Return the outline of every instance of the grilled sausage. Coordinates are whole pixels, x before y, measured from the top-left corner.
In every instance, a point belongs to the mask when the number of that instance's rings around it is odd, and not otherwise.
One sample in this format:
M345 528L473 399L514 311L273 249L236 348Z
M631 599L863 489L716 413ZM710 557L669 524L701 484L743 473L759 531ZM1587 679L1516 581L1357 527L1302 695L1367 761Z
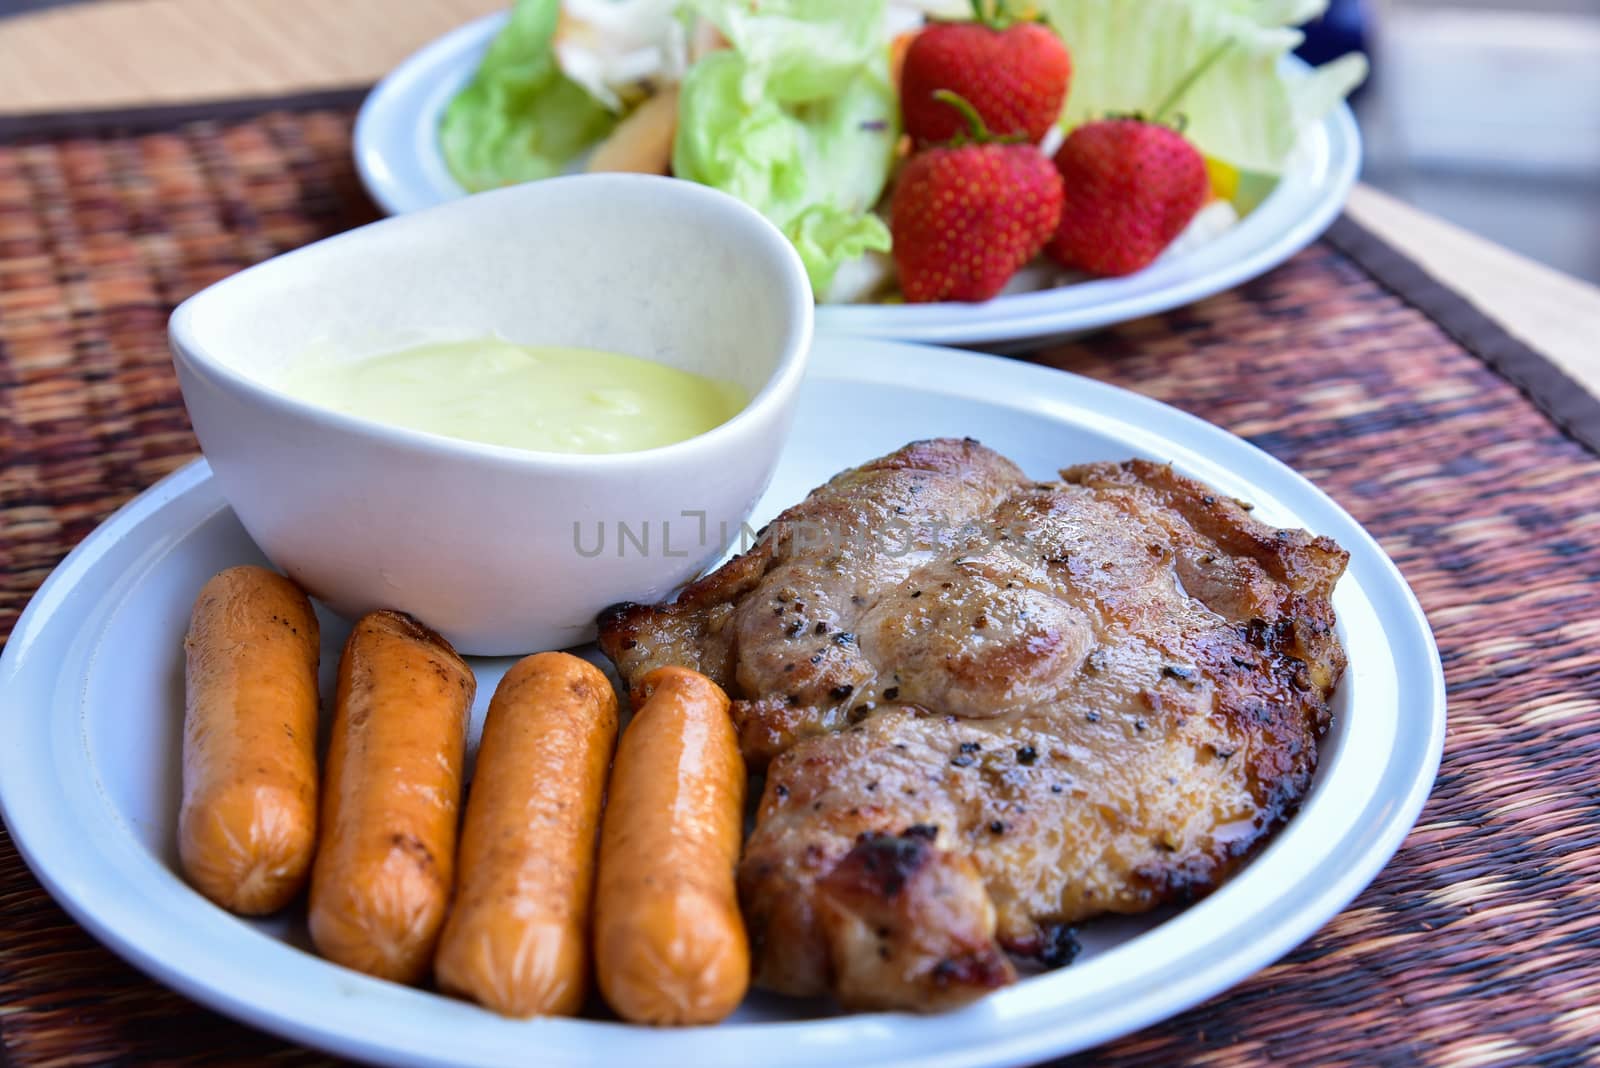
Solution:
M380 610L361 618L348 638L340 665L335 714L327 761L320 846L312 872L309 922L313 944L327 959L381 978L410 983L426 974L445 914L452 883L464 747L475 682L470 668L444 639L401 613Z
M318 689L319 626L308 598L292 581L261 567L245 566L226 569L207 582L196 599L186 640L186 698L179 839L180 863L189 881L209 899L236 913L251 915L273 912L287 904L303 886L315 846L317 793L316 740Z
M465 995L507 1016L572 1015L582 1006L588 983L588 940L596 840L606 776L617 733L617 702L611 683L599 669L575 656L552 651L523 658L507 673L494 694L485 724L461 837L456 892L434 965L440 988Z
M605 999L623 1018L640 1023L679 1025L712 1023L723 1018L740 1003L749 983L749 949L737 902L734 873L741 845L745 774L724 692L702 674L683 668L663 666L644 675L635 694L636 712L619 745L602 830L596 899L595 949L598 980Z

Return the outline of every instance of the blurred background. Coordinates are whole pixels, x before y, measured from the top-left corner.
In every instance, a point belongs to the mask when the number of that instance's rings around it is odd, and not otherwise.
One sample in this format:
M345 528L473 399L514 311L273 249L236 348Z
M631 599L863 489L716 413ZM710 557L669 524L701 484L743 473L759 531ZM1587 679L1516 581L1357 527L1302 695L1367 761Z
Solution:
M1600 282L1600 0L1335 0L1320 25L1311 26L1306 51L1332 55L1357 42L1373 58L1374 78L1354 102L1366 141L1365 182L1540 261L1592 282Z
M1589 281L1600 283L1600 0L1332 0L1327 16L1310 27L1304 54L1316 61L1359 47L1372 56L1374 77L1353 102L1366 139L1365 180L1373 186L1532 258ZM275 0L215 0L209 19L248 17L251 22L271 20ZM0 15L21 15L74 0L0 0ZM99 0L154 9L170 0ZM49 57L52 64L71 65L72 55ZM4 90L6 58L0 55L0 90ZM335 20L339 5L333 2L323 19Z

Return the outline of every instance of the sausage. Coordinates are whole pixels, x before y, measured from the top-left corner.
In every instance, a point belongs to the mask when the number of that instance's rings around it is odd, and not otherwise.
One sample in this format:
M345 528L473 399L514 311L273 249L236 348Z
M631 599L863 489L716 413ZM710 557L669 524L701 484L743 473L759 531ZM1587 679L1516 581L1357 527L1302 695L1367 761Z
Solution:
M669 1025L708 1024L722 1019L740 1003L749 984L750 954L736 896L735 869L740 850L746 776L724 692L705 676L681 667L659 667L645 675L634 692L637 710L619 745L602 830L596 893L595 950L597 976L602 994L617 1014L632 1022Z
M224 570L207 582L196 599L186 640L186 695L179 839L180 864L187 878L207 898L236 913L255 916L283 908L303 887L316 841L317 799L316 743L318 692L319 627L308 597L291 581L262 567L244 566Z
M596 843L606 776L617 735L617 699L608 678L588 661L553 651L523 658L503 678L489 706L462 829L455 896L434 963L440 989L464 995L505 1016L570 1015L579 1011L587 991L589 927Z
M309 925L313 944L325 958L359 971L400 982L415 982L427 972L451 891L465 742L476 680L467 664L444 639L403 614L379 610L362 618L351 632L340 663L335 714L327 759L320 843L311 878Z

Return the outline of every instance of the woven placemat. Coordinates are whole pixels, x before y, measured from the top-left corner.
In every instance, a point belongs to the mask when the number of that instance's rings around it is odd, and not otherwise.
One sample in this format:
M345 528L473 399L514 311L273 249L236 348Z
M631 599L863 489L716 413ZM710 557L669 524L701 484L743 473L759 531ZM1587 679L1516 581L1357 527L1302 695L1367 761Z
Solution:
M1248 438L1323 486L1382 540L1416 590L1436 629L1451 693L1450 730L1439 783L1416 829L1379 879L1327 927L1280 962L1208 1004L1075 1060L1087 1064L1561 1064L1582 1062L1600 1043L1600 531L1600 462L1457 339L1507 340L1458 307L1448 330L1420 308L1440 306L1425 277L1397 275L1394 254L1345 221L1326 239L1260 280L1174 313L1142 320L1040 355L1038 361L1129 387L1184 408ZM165 348L165 316L180 298L244 265L374 217L349 164L349 107L301 107L214 119L169 114L160 121L79 123L48 134L12 131L0 157L0 635L60 558L112 510L196 453ZM0 835L0 1058L6 1065L312 1063L322 1058L221 1018L151 982L100 947L53 903Z

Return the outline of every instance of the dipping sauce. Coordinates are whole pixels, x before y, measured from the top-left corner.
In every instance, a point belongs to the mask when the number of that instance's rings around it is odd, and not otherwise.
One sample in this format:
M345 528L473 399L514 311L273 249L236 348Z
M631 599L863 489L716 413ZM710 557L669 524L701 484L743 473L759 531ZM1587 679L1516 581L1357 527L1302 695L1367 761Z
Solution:
M600 350L524 345L492 339L431 343L356 361L307 360L291 368L280 383L287 392L317 405L378 422L471 441L548 452L598 454L644 450L682 441L714 428L738 413L750 399L737 385L672 368L655 362Z

